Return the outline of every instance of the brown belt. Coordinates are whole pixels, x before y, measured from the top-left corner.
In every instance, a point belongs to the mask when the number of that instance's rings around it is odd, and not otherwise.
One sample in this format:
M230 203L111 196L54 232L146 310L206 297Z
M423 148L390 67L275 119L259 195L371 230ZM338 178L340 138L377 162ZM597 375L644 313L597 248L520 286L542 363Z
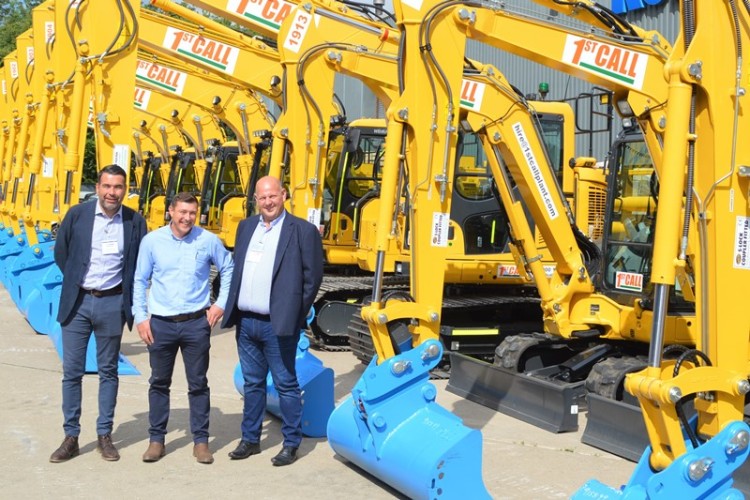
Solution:
M168 316L151 315L151 317L164 321L171 322L181 322L198 319L206 315L206 309L202 309L194 312Z
M91 295L98 298L105 297L122 294L123 290L122 289L122 284L119 284L114 287L106 290L85 289L81 289L83 293Z

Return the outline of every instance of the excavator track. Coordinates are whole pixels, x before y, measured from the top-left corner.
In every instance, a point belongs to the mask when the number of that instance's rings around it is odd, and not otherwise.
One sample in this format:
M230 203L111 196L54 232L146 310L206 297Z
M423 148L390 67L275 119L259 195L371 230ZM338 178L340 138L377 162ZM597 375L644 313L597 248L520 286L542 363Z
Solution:
M358 306L371 296L373 287L373 276L356 276L324 275L323 281L319 289L314 305L316 312L316 316L312 323L308 336L312 345L319 349L330 351L349 351L348 319L351 315L351 308L355 306L358 311ZM387 290L404 289L408 288L408 277L389 275L384 278L383 284ZM347 309L343 316L339 313L342 308Z
M525 296L502 296L495 294L470 293L463 295L446 295L443 300L443 317L440 336L446 352L445 359L432 373L433 378L448 378L450 371L449 352L456 351L484 359L491 359L494 355L494 349L503 337L532 326L541 324L541 315L538 298ZM359 314L359 305L350 308L350 320L348 324L350 348L355 356L365 364L369 363L375 353L368 326ZM392 329L391 334L396 345L408 340L408 333L403 329ZM481 325L475 321L481 318Z

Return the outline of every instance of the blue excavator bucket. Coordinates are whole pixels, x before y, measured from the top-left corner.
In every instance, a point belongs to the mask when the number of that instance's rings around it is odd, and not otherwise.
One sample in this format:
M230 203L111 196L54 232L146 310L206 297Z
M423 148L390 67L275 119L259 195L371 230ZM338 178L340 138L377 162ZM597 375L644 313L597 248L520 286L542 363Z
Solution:
M7 290L10 290L10 268L15 260L22 252L28 246L25 234L20 234L10 240L0 248L0 281Z
M651 451L650 445L641 457L628 484L619 488L613 488L592 479L573 495L572 499L654 499L659 498L670 499L683 498L706 499L743 499L744 495L733 487L732 475L744 464L750 451L750 427L744 421L736 421L731 423L711 439L695 448L686 440L688 452L674 461L670 466L659 472L654 472L649 463Z
M96 357L96 344L95 337L92 333L87 348L85 370L86 373L98 373L98 363ZM118 370L119 375L139 375L140 372L123 354L119 353ZM62 361L63 356L62 333L60 324L56 322L54 327L48 336L52 341Z
M23 315L27 317L29 302L34 294L32 293L46 272L48 267L54 264L53 248L54 244L49 233L39 233L40 243L24 249L9 266L8 273L9 286L8 290L15 304Z
M25 315L28 322L37 333L50 335L54 328L59 326L56 321L60 296L62 288L62 272L56 264L52 263L52 265L45 267L42 274L32 283L33 288L25 294L22 307L22 311Z
M334 374L332 369L324 367L322 361L309 352L309 341L303 332L298 343L295 363L298 381L302 392L303 407L302 420L302 433L309 437L325 437L327 422L334 408ZM280 418L281 414L279 397L269 372L266 381L267 403L267 411ZM244 394L244 380L239 362L234 370L234 381L236 389L240 394Z
M0 247L1 247L13 239L14 234L12 228L8 227L1 223L0 224Z
M469 498L474 499L491 498L482 480L482 439L480 430L467 428L459 418L436 403L436 388L429 380L429 371L437 365L442 356L442 347L438 341L428 340L417 347L393 357L378 365L375 356L353 389L352 394L335 409L328 422L328 441L335 452L404 494L410 498Z

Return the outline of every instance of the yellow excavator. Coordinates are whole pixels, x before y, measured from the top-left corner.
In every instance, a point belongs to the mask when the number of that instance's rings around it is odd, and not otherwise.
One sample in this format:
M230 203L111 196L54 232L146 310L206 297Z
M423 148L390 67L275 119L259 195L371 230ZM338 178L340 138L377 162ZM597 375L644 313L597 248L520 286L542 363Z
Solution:
M650 228L655 212L656 198L643 191L643 180L639 181L639 198L628 197L637 218L614 225L616 232L604 231L604 257L588 263L573 236L545 207L550 204L537 180L527 176L525 202L531 209L558 265L549 284L537 281L544 318L544 329L507 336L495 351L494 367L457 354L451 356L452 372L448 390L554 432L577 430L580 411L589 408L584 441L629 458L638 457L645 443L633 438L643 434L634 407L620 404L629 398L622 386L626 374L644 367L648 348L651 309L648 286L638 286L649 273L649 261L632 259L628 264L614 256L627 257L631 247L640 255L650 254ZM628 135L617 147L648 148L656 163L660 161L666 93L663 74L670 47L658 34L644 32L592 4L580 3L575 10L558 3L550 6L588 23L574 30L557 18L536 18L508 8L497 11L479 4L463 3L459 6L441 2L429 16L429 26L452 25L465 36L554 67L612 90L617 110L633 124L641 123L642 132ZM674 290L667 325L668 343L692 347L697 343L688 272L680 278L686 285ZM609 165L609 188L619 192L621 186L634 182L628 167L614 162ZM614 205L621 194L608 198L608 215L621 217ZM639 180L654 170L648 165L643 165ZM427 28L422 37L431 41L434 36ZM528 169L512 175L515 182ZM611 158L623 159L616 151ZM524 252L528 261L534 253ZM655 191L657 174L652 179Z
M679 38L676 49L666 50L662 69L652 76L669 76L669 84L649 89L662 98L643 100L644 92L623 85L615 86L619 112L640 122L655 168L634 170L629 181L640 183L617 201L618 206L640 216L653 215L656 202L660 206L655 227L640 219L631 235L624 220L612 224L615 233L645 244L643 231L654 232L654 264L643 278L654 282L652 306L642 299L629 308L594 293L594 283L552 175L541 159L529 153L539 139L517 100L505 119L484 125L499 132L487 136L507 165L491 161L493 176L511 218L511 228L541 294L547 332L588 345L607 346L621 332L646 347L649 368L626 379L625 387L638 396L644 411L651 447L647 449L628 488L638 497L720 497L719 491L733 496L731 474L748 458L748 426L742 422L745 394L749 391L747 350L735 347L747 341L748 317L741 319L738 325L720 324L719 303L714 301L703 326L719 326L735 334L693 334L700 324L672 311L676 294L687 301L704 293L713 298L729 287L700 286L703 280L742 279L744 247L747 192L741 188L740 203L719 203L739 194L730 185L744 185L742 150L737 140L743 128L738 75L746 68L733 56L747 39L747 13L727 1L719 12L706 2L685 2L683 21L689 41ZM435 215L447 212L452 187L434 166L442 164L450 174L458 124L457 101L466 36L492 40L523 33L528 47L541 38L532 36L532 30L506 30L498 28L505 9L490 9L479 3L458 2L395 4L404 37L401 68L404 84L400 98L389 107L388 151L397 150L385 162L382 197L398 202L396 185L403 162L419 173L409 178L415 213L412 255L416 261L411 287L413 301L385 300L376 287L371 305L363 309L380 357L367 369L348 402L336 409L329 422L329 440L336 451L413 498L455 493L467 495L467 485L449 482L457 475L466 478L455 457L462 456L468 470L476 468L476 437L452 418L435 418L434 394L424 380L440 349L435 342L440 322L440 285L430 267L445 259L445 246L440 244L444 229L434 223ZM521 199L529 206L559 265L549 280L544 280L521 210ZM394 349L390 328L407 321L413 349ZM716 210L726 215L726 231L699 245L699 228L712 232ZM580 497L618 497L624 493L591 482L579 493ZM420 457L419 479L401 474L400 463ZM608 46L597 42L598 54L625 54L616 35ZM724 33L722 51L711 51L710 33ZM724 260L706 254L720 238L723 242ZM693 399L698 419L690 422L682 410ZM379 227L389 227L393 217L384 209ZM486 495L480 478L469 497ZM703 178L694 155L700 152L706 161ZM386 248L387 230L379 233L379 253ZM619 285L635 286L638 278L623 276ZM427 443L429 434L440 434L440 444ZM644 256L650 252L646 245L631 245ZM520 189L521 198L512 196L512 179ZM701 67L713 61L711 78ZM571 46L590 46L571 36ZM408 459L397 457L407 449L412 452ZM546 53L556 57L547 40ZM565 371L558 369L559 380L565 380ZM575 374L573 364L561 367ZM629 317L634 327L623 330ZM711 111L724 115L718 122ZM507 387L495 387L502 396ZM416 440L423 447L409 448ZM660 252L661 237L667 249ZM737 298L724 297L728 305Z
M243 91L236 95L237 103L247 98L245 88L261 94L277 104L281 104L280 74L282 70L277 52L266 44L233 31L225 26L205 18L183 7L181 13L189 19L201 21L201 25L148 11L143 11L140 20L139 47L160 58L175 59L209 73L229 83L226 87L227 92ZM243 197L251 187L248 183L254 161L263 161L249 149L254 145L265 146L264 132L254 137L253 124L242 123L239 127L235 125L240 149L238 154L229 152L229 157L238 159L239 163L233 163L225 168L214 169L207 177L202 198L202 223L221 233L227 242L234 237L234 224L248 212ZM267 110L249 101L244 109L236 109L238 116L230 110L221 119L235 117L232 122L246 121L256 111L266 115ZM219 115L225 112L225 106L231 102L229 97L205 95L209 102L203 103ZM229 183L233 188L225 192L220 189ZM227 213L227 219L223 222L223 213ZM199 87L194 87L196 92L200 92ZM218 98L214 104L213 97Z

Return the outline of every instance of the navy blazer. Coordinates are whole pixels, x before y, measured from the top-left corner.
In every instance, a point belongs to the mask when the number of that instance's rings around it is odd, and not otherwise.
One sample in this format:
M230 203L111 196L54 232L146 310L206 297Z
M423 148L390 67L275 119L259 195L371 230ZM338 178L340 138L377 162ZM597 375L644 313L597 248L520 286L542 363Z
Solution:
M317 228L312 224L287 212L282 225L274 263L270 300L270 316L273 330L276 335L297 335L306 325L306 317L315 299L322 280L323 272L323 256L322 241ZM237 231L234 255L235 264L222 326L227 327L239 325L240 312L237 308L238 296L247 252L251 238L260 220L260 215L255 215L240 222Z
M63 274L63 280L57 320L63 325L73 319L75 306L79 293L79 285L83 280L90 262L93 227L97 200L88 202L71 207L59 226L54 247L54 259ZM140 242L147 232L146 222L142 215L123 205L122 212L124 254L122 278L124 316L129 328L132 329L133 322L132 305L132 291L135 268Z

